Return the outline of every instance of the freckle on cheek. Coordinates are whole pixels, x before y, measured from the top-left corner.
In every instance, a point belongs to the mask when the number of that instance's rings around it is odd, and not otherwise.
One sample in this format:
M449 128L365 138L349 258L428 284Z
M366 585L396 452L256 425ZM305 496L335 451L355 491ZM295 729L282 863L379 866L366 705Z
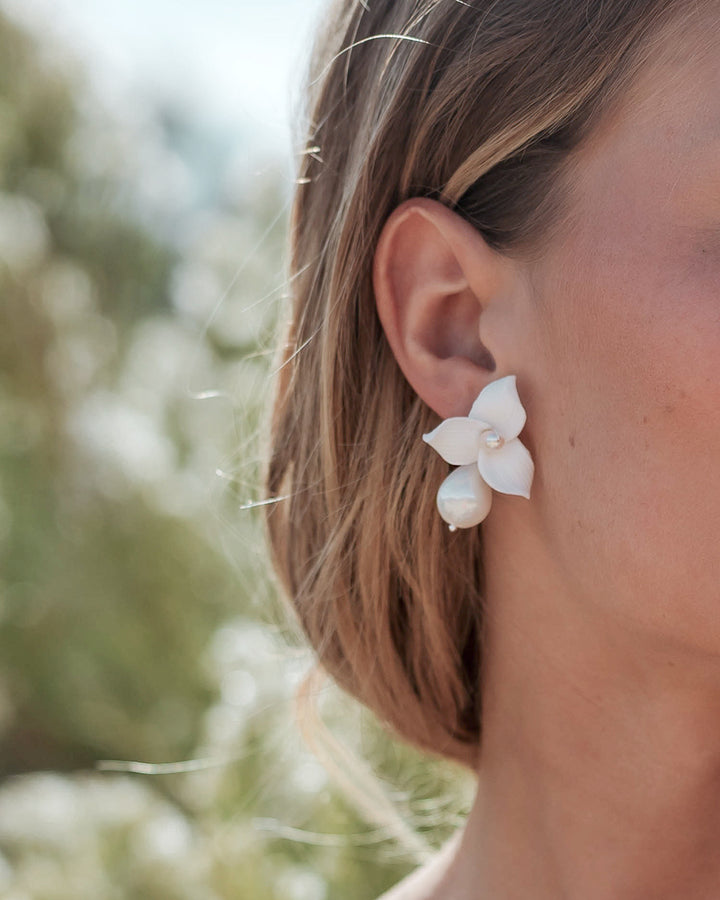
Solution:
M569 444L571 448L575 448L575 437L572 433L569 437Z

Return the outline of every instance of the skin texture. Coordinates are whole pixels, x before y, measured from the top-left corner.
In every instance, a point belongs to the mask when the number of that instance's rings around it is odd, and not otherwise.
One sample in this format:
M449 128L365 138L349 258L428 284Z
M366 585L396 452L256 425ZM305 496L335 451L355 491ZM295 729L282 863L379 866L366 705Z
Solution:
M568 219L535 259L514 260L489 248L472 226L433 200L411 200L392 213L378 244L373 275L379 315L398 363L415 390L441 416L465 415L485 383L513 373L529 419L521 436L537 466L530 500L497 494L483 528L487 576L487 635L482 754L477 799L465 828L426 877L422 872L387 895L388 900L678 900L720 898L720 236L720 19L704 18L701 31L657 53L623 103L578 152L567 172L571 203Z

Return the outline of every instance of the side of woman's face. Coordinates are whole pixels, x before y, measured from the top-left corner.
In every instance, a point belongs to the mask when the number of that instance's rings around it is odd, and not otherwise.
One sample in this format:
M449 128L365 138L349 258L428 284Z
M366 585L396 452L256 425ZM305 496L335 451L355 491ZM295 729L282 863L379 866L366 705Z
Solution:
M702 42L683 39L670 58L643 70L634 92L616 115L601 125L578 155L571 175L572 217L528 274L534 290L524 351L531 354L528 420L541 490L533 490L541 535L579 599L620 616L624 622L697 649L720 653L720 18L704 24Z

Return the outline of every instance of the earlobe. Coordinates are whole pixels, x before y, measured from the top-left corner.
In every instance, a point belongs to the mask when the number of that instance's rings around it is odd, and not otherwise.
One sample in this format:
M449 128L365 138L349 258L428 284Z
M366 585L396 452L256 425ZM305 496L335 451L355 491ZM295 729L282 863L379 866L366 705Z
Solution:
M400 205L386 221L377 245L373 266L373 280L377 311L392 351L406 378L418 395L441 416L465 415L481 389L495 377L497 354L481 337L487 308L501 292L507 276L504 258L490 247L479 232L461 216L434 200L415 198Z

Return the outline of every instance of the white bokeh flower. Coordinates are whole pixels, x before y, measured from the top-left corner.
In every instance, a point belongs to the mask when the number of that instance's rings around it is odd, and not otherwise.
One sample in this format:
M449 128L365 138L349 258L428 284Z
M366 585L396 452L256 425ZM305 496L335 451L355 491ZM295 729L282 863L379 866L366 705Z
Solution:
M502 493L519 495L529 499L534 472L534 465L530 454L518 437L526 422L526 414L518 396L515 374L490 382L478 395L467 417L450 417L422 438L449 463L458 466L445 480L438 491L438 508L443 519L455 527L471 527L482 521L490 510L493 489Z

